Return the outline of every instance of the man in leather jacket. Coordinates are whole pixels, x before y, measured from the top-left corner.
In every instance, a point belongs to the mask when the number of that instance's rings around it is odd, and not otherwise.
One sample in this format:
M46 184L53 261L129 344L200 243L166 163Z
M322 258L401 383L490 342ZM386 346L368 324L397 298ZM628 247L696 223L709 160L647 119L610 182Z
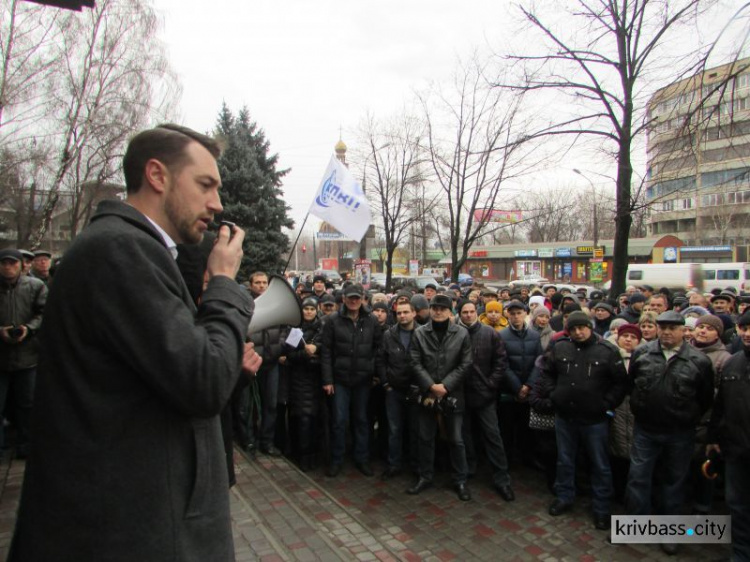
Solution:
M452 300L447 295L437 294L430 303L431 322L417 329L413 337L410 350L410 359L415 375L415 383L428 400L428 404L434 401L443 409L442 415L450 443L450 454L453 471L452 479L460 500L465 501L472 499L466 484L468 474L465 447L462 435L462 423L464 407L463 385L466 374L472 363L471 337L466 329L451 322ZM437 429L437 410L422 404L419 413L419 480L406 492L415 495L432 486L434 473L435 440ZM455 406L449 407L449 402Z
M657 316L658 338L636 349L631 358L630 367L632 390L630 404L635 420L631 464L626 493L626 514L647 515L651 510L652 478L657 461L662 457L663 515L679 515L682 507L691 459L694 450L696 427L704 413L710 408L713 401L713 369L710 358L683 340L684 318L677 312L667 311ZM662 549L669 554L675 554L677 549L675 544L662 544Z

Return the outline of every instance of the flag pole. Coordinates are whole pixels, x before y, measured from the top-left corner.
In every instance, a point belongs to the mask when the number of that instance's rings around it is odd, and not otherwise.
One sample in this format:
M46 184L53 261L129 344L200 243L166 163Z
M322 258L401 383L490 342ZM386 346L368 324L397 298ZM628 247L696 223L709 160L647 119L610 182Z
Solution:
M281 274L284 275L288 267L291 260L292 256L295 251L298 242L307 220L309 216L309 211L308 211L299 230L299 232L291 249L289 255L288 259ZM313 244L315 244L315 241L313 237Z

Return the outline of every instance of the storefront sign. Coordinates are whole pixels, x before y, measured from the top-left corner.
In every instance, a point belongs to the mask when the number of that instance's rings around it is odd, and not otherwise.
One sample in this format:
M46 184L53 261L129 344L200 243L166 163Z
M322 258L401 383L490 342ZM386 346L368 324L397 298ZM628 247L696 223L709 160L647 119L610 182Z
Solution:
M552 258L554 254L554 252L552 248L541 248L537 250L538 254L538 257L543 258Z
M558 257L571 257L571 250L568 246L568 248L557 248L555 251L555 256Z
M523 258L532 257L536 257L537 255L537 251L535 250L516 250L514 253L515 257L525 257Z
M487 251L485 250L475 250L477 251L473 251L469 252L469 257L487 257Z
M689 247L685 246L680 248L680 252L683 253L690 252L694 253L709 252L731 252L731 246L705 246Z

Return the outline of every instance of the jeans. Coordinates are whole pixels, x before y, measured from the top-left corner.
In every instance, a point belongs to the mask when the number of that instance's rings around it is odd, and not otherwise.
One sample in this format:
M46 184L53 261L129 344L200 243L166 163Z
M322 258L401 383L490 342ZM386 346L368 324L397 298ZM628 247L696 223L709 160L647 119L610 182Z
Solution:
M750 472L747 459L727 459L725 463L726 494L726 501L730 510L732 529L732 562L750 561Z
M259 384L261 395L261 418L258 441L261 448L269 447L273 445L276 426L279 382L279 366L275 365L270 370L259 373Z
M488 459L493 470L493 482L496 487L510 485L510 477L508 471L508 461L499 427L495 402L491 402L484 407L472 409L464 414L463 426L462 430L466 449L468 465L473 469L469 471L474 473L477 461L472 431L472 427L475 420L479 422Z
M1 415L5 408L9 387L12 390L16 414L17 434L17 448L25 453L29 443L30 416L33 403L33 396L35 384L36 367L9 372L5 371L0 372L0 449L5 446L4 424Z
M557 459L557 473L554 487L557 498L566 503L573 503L575 496L575 463L579 444L583 443L590 462L591 485L593 498L592 505L594 513L598 515L609 515L611 501L613 493L613 483L608 451L608 421L590 425L586 425L555 416L555 428L558 454Z
M388 423L388 464L390 468L399 469L403 468L403 441L405 430L408 430L408 437L410 460L415 461L417 457L418 446L417 441L418 405L406 403L406 391L391 388L385 392L385 401Z
M427 408L419 407L419 470L421 478L432 481L434 477L434 471L435 441L438 427L437 412ZM450 458L453 471L452 478L454 484L465 484L468 477L468 468L465 447L462 435L462 414L456 413L442 417L450 446Z
M693 454L695 439L695 429L685 430L675 433L656 433L645 430L636 422L634 429L630 469L626 493L626 513L634 515L648 515L651 511L652 482L656 463L661 458L663 487L662 491L662 503L665 515L679 515L684 501L685 489L689 474L690 462Z
M353 451L355 463L369 463L369 436L368 405L370 386L369 380L367 383L351 387L338 384L334 384L333 404L332 454L331 462L334 466L342 464L346 446L346 432L349 420L350 409L353 413Z

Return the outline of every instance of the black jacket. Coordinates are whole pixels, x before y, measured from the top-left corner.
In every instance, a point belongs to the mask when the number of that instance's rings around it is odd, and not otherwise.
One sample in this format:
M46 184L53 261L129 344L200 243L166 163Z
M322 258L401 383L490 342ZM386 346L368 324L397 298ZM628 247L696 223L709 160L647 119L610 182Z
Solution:
M18 326L25 325L28 331L26 337L22 342L15 344L10 344L0 340L0 372L10 372L35 367L38 359L38 343L36 335L42 324L42 316L47 298L48 289L44 283L38 279L29 276L21 275L14 284L0 281L0 326Z
M633 353L630 363L630 372L632 391L630 404L637 423L646 429L658 433L668 433L695 428L704 413L710 408L713 401L713 369L710 359L703 353L686 343L682 344L678 352L667 362L658 339L638 347Z
M624 319L629 323L634 324L638 324L641 314L630 306L624 308L620 314L614 318L620 318Z
M473 361L465 379L466 404L470 408L481 408L497 400L501 385L506 376L508 363L503 341L496 330L477 321L471 326L467 327L471 338Z
M399 334L400 327L396 325L387 330L384 334L382 345L382 354L386 377L385 382L393 388L404 391L408 389L413 382L414 375L410 362L409 352L404 347L401 342ZM412 345L413 343L414 332L412 332Z
M525 328L519 332L511 325L499 333L504 343L508 362L507 381L506 390L516 395L524 384L531 386L538 373L534 362L542 353L540 334L536 330Z
M548 410L550 405L554 406L555 412L562 417L583 424L601 423L607 419L606 410L614 410L623 400L628 390L627 373L619 351L615 346L593 333L589 339L581 343L575 342L567 335L554 341L539 362L541 370L541 381L531 391L536 395L532 401L537 409Z
M416 329L412 339L410 351L410 362L415 374L414 382L423 394L427 393L433 384L442 383L450 395L458 399L458 412L464 409L464 378L472 363L472 348L471 339L467 330L451 322L441 343L434 329L432 321Z
M303 333L303 339L294 350L287 343L286 347L287 351L286 356L290 376L289 401L290 412L291 416L313 415L317 413L322 393L322 388L320 362L320 337L322 325L321 320L317 317L310 321L303 321L299 327ZM306 353L305 344L312 344L318 347L315 354L311 357Z
M746 348L733 355L723 366L718 392L713 408L708 435L708 443L719 443L723 457L731 460L738 459L750 460L750 349Z
M321 361L323 385L340 384L347 386L354 386L371 383L374 376L382 379L382 358L380 351L383 333L375 317L362 307L356 323L347 316L345 310L338 311L323 322L321 341Z

